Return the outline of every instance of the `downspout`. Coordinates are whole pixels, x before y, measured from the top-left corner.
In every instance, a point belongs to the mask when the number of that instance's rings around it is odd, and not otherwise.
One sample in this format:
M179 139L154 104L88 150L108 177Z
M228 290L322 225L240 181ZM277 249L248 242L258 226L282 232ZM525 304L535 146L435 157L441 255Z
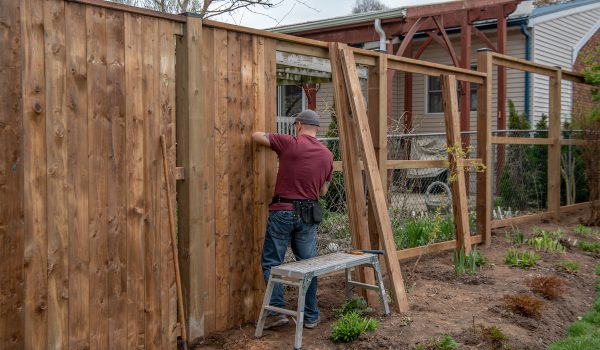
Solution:
M375 19L374 24L375 31L379 34L380 38L379 42L379 49L376 51L383 52L387 52L386 41L386 35L384 31L381 26L381 21L379 18Z
M525 97L524 95L525 101L525 113L531 125L533 121L533 117L530 113L530 73L525 71ZM521 32L525 37L525 59L530 62L531 58L531 33L527 29L526 23L521 23L520 30L521 28ZM534 126L532 125L530 126L533 128Z

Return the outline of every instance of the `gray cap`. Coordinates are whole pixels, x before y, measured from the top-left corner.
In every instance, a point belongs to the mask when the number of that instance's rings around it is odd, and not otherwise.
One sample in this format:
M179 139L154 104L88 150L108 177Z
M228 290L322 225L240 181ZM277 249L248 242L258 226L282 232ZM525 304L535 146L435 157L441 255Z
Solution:
M296 116L295 122L299 122L303 124L312 125L319 127L320 125L319 115L314 111L309 109L303 111Z

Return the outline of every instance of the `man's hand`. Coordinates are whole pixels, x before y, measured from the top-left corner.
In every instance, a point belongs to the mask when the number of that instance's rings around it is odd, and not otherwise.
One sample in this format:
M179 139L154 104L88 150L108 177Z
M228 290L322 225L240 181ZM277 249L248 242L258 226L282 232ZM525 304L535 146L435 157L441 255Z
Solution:
M331 182L325 182L321 188L320 192L320 196L324 196L328 191L328 190L330 183Z
M269 147L270 147L269 134L265 132L253 132L252 137L253 141L262 146Z

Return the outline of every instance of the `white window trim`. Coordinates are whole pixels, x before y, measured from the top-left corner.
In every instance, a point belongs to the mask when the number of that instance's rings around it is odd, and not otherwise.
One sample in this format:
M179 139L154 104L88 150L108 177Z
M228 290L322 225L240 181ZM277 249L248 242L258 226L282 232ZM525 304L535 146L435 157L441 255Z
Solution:
M281 115L280 110L281 112L283 108L282 104L283 100L282 98L284 85L277 85L277 115L279 116L283 116L285 115ZM307 107L307 99L306 94L303 87L301 87L302 94L301 103L301 110L305 110Z
M423 113L427 116L436 116L436 117L444 115L443 109L443 105L442 107L442 111L440 112L429 112L429 77L431 76L425 75L424 78L425 82L424 83L424 109L425 113ZM470 65L471 69L472 70L476 70L477 66L475 62ZM473 110L472 111L469 107L469 113L472 113L477 111L477 109ZM472 83L474 84L470 84L472 89L472 86L477 84ZM460 96L456 96L459 98L460 100Z

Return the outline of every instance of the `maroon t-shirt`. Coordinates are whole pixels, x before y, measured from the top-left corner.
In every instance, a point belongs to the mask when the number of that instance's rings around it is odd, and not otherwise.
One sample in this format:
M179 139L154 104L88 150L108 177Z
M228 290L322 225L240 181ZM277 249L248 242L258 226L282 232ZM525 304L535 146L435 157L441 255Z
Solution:
M301 135L297 137L283 134L268 134L271 147L277 154L279 158L279 169L275 187L274 196L292 199L305 199L318 200L322 186L327 181L331 181L333 169L333 157L331 152L314 137L306 135ZM270 205L270 211L281 210L293 210L293 205L289 203L275 203Z

